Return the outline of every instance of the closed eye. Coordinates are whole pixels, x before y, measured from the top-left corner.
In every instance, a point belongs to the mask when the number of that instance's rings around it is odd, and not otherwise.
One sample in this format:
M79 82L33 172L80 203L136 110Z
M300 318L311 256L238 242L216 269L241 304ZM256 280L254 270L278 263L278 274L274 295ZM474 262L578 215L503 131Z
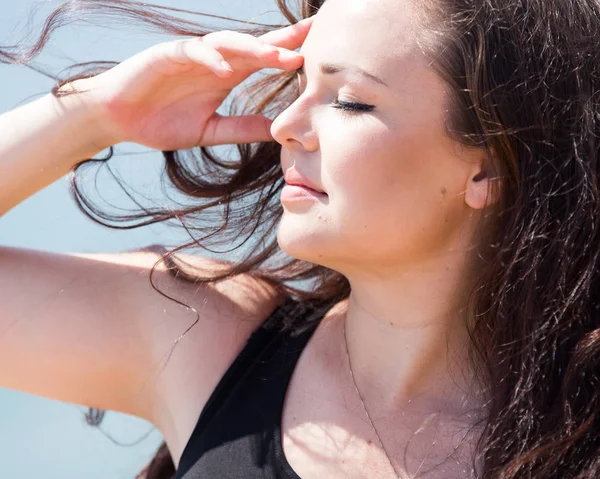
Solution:
M371 111L376 107L373 105L369 105L356 102L347 102L336 100L337 101L331 105L335 108L342 110L346 112L351 112L355 113L362 112L367 112Z
M356 113L369 112L374 110L375 106L361 103L357 102L348 102L336 100L332 105L332 107L341 110L346 113L351 114ZM304 67L302 66L295 71L298 76L298 93L300 94L301 89L301 85L302 75L304 75Z

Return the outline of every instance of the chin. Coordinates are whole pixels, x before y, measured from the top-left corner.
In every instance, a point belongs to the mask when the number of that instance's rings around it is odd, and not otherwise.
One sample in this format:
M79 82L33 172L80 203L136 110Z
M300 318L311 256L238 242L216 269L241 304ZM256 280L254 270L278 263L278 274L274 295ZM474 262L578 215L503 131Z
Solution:
M297 218L286 218L284 215L277 229L277 242L282 251L291 257L317 264L321 264L325 256L325 247L327 240L322 232L317 231L314 223L308 223Z

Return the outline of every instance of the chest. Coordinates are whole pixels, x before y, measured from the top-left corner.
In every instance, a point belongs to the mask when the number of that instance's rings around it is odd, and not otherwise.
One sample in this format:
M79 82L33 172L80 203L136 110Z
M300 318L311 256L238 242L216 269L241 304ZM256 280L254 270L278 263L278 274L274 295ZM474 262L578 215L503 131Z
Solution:
M473 447L475 436L469 426L434 415L426 415L409 411L398 411L382 417L371 417L385 450L368 419L360 399L354 389L348 387L348 378L334 366L330 369L323 365L323 354L316 351L318 339L300 357L290 381L283 405L281 425L281 443L285 458L291 468L303 479L314 479L326 477L332 479L388 479L395 478L394 468L402 479L415 477L449 479L474 477L472 470Z

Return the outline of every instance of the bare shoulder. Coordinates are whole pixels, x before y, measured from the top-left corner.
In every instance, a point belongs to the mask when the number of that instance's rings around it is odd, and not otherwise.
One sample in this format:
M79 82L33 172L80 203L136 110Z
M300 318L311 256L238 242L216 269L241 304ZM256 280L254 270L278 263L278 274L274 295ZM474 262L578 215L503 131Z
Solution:
M72 253L71 256L93 261L109 270L119 268L123 276L138 276L137 286L140 290L132 292L140 295L136 297L143 305L162 304L166 300L175 304L172 300L190 301L189 306L196 308L200 305L205 313L213 309L225 310L230 309L235 313L234 320L248 321L250 329L254 321L260 322L260 318L256 318L257 313L270 310L283 299L268 283L248 274L239 275L217 283L202 283L199 278L226 272L232 263L191 254L176 253L172 256L179 270L174 274L168 272L167 262L161 258L168 251L160 245L152 245L144 248L120 253ZM198 278L194 281L185 281L182 277L184 273ZM173 296L168 300L161 292Z
M166 273L166 267L163 263L159 268L160 280L156 282L161 291L175 300L167 303L155 292L144 300L153 305L147 322L152 329L153 361L147 372L147 380L155 400L151 416L153 422L160 430L177 464L181 453L191 434L203 407L226 370L240 351L248 338L283 300L273 287L251 275L239 275L217 283L197 283L179 280ZM177 254L174 259L182 271L193 276L207 276L224 272L230 263L189 254ZM146 269L160 257L161 251L157 249L128 255L125 260L131 264L144 263Z

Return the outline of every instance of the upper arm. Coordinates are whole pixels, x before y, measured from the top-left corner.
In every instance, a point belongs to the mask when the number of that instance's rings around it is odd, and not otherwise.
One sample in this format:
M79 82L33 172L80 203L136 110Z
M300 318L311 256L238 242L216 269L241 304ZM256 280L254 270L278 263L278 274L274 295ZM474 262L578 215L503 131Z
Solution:
M169 373L160 379L162 361L180 336L197 318L193 311L157 293L150 283L150 271L160 256L154 251L144 251L114 254L63 254L0 246L0 386L14 389L54 399L132 414L153 421L163 395L162 389L169 381ZM198 323L186 338L180 341L172 356L177 359L179 344L187 354L211 354L220 345L231 343L241 319L250 307L244 292L242 280L237 287L230 282L219 287L211 287L194 284L182 285L162 267L154 272L153 281L158 289L197 310L199 314ZM233 320L213 321L221 311ZM205 259L202 263L207 270L218 265Z

